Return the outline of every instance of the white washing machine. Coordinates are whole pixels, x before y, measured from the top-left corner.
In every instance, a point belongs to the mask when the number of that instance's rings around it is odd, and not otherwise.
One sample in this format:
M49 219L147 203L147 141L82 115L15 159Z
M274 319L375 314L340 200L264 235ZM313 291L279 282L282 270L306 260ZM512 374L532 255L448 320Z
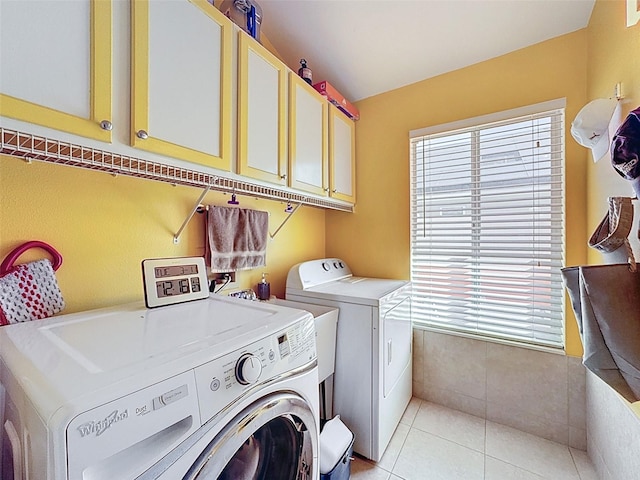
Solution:
M148 310L141 304L85 312L0 328L0 381L6 389L0 476L3 480L99 480L292 479L318 479L318 381L313 317L306 311L213 295L205 299Z
M339 414L342 420L355 434L354 451L374 461L380 460L412 396L412 336L411 313L411 282L396 280L355 277L345 262L336 258L329 258L300 263L291 268L287 276L286 299L339 308L333 395L333 414Z

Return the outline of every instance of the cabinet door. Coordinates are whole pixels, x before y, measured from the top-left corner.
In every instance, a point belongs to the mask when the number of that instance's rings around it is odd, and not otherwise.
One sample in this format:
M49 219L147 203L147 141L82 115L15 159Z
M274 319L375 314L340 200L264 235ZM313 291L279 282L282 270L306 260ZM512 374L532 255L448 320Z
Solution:
M72 2L44 1L2 1L0 19L0 56L2 64L0 71L0 115L106 142L111 142L111 125L112 75L111 70L112 38L112 0L77 0Z
M231 112L231 53L232 23L206 0L132 0L132 121L131 144L137 148L225 170L230 170Z
M282 185L287 185L287 163L285 147L285 104L286 66L257 42L240 30L239 35L239 72L238 111L239 119L238 142L238 173L258 179Z
M290 186L297 189L320 195L328 195L328 162L327 158L328 142L328 101L317 92L294 72L289 72L289 166Z
M337 107L330 105L329 120L329 160L330 196L334 198L346 201L351 203L355 203L355 126L354 122L341 112Z

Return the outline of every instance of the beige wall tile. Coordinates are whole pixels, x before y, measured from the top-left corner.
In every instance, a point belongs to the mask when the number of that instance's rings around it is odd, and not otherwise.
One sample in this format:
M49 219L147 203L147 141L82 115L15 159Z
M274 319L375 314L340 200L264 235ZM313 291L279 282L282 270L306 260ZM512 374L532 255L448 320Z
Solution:
M594 443L592 437L587 437L588 445L588 450L587 448L588 455L597 473L600 480L614 480L609 471L600 453Z
M599 480L597 473L592 463L588 457L586 452L581 449L579 450L570 447L570 452L572 456L578 472L580 476L581 480Z
M424 390L422 399L473 415L483 418L486 418L486 401L467 396L451 390L443 389L430 385L424 385Z
M593 461L600 476L604 478L626 479L637 478L640 471L640 419L629 407L630 405L594 374L588 372L586 381L587 403L587 430L588 452Z
M571 426L569 426L569 441L568 445L573 448L585 451L587 450L587 430Z
M567 423L557 423L552 420L537 416L523 409L521 405L505 402L487 402L487 420L502 424L542 438L567 445L569 442L569 430Z
M486 397L486 356L487 342L456 336L424 331L424 383L429 386L452 391L484 401Z
M581 429L586 429L586 370L582 363L582 358L567 356L568 387L568 402L569 425Z
M488 404L507 406L511 405L518 406L522 414L535 416L543 419L549 423L568 424L568 407L567 362L565 356L522 348L492 343L487 343L487 400Z
M423 340L424 336L424 330L415 328L413 330L413 338L414 358L420 359L424 358L424 344Z
M418 397L420 399L426 399L426 390L423 382L416 381L416 379L413 379L412 386L412 393L414 397Z

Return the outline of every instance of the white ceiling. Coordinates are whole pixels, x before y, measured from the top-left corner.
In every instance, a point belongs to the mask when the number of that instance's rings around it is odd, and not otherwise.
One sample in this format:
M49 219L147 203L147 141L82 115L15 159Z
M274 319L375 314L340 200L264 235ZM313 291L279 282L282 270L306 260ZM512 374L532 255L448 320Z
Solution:
M300 58L305 58L312 70L314 83L327 80L352 102L486 60L587 26L595 0L257 0L263 12L261 30L282 56L288 66L297 70Z

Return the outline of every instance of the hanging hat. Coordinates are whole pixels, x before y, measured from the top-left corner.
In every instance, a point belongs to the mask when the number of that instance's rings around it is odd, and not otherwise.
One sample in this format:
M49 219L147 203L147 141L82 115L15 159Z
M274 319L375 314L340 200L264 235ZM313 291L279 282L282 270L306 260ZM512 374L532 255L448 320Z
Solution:
M608 129L617 104L617 99L597 99L592 101L582 108L572 123L571 129L571 133L574 139L581 145L590 148L592 152L594 162L596 162L604 156L609 150L610 142Z
M630 113L621 125L614 136L611 147L612 164L615 170L623 177L631 182L636 194L637 198L640 198L640 106Z

